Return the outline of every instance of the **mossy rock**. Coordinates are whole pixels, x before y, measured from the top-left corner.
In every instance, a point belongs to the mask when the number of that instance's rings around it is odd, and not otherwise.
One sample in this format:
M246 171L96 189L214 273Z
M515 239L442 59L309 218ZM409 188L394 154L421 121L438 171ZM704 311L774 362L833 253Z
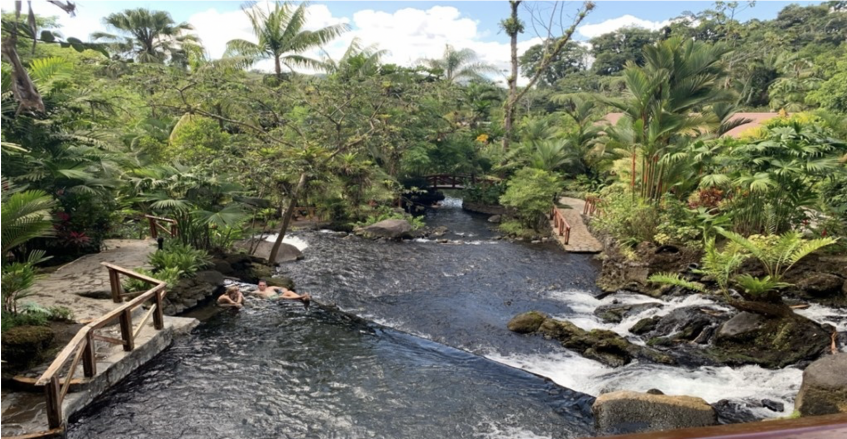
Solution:
M294 290L295 286L294 282L291 278L285 277L270 277L262 279L265 280L269 286L273 286L282 287L286 288L290 290Z
M653 316L655 317L646 318L639 320L636 324L632 326L629 330L632 334L641 335L653 331L662 317L657 316Z
M537 331L547 318L546 315L537 311L530 311L515 316L508 322L507 326L509 330L517 333L524 334L532 333Z
M731 365L755 364L772 369L780 368L803 361L814 360L827 350L831 343L831 332L815 322L798 315L793 315L783 318L763 318L756 328L745 331L744 337L732 337L720 336L715 338L714 346L706 353L720 363Z
M19 326L8 330L2 333L2 354L3 360L11 364L18 365L28 365L40 361L43 354L49 347L54 337L54 333L49 327L41 326Z

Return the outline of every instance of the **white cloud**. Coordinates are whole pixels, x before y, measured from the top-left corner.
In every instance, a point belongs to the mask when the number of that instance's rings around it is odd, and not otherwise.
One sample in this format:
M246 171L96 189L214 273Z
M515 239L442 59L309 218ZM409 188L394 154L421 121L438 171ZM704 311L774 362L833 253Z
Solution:
M645 20L631 15L625 15L617 18L606 20L600 23L582 25L576 31L581 35L588 38L592 38L624 28L637 27L652 30L658 30L670 24L672 20L656 21Z

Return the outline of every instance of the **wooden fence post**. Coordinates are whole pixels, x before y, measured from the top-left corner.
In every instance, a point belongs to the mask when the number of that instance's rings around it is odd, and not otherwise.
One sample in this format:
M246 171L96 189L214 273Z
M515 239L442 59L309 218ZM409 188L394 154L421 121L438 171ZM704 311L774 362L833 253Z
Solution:
M119 277L119 273L112 268L108 268L110 281L111 290L113 302L118 303L122 302L121 292L122 294L122 288Z
M154 328L157 330L162 330L164 327L163 312L163 308L162 299L166 291L162 290L155 293L155 303L156 309L153 316Z
M83 362L84 376L90 378L96 376L96 367L95 342L92 328L86 335L86 339L83 356Z
M156 225L156 220L153 218L148 218L150 231L151 235L151 238L155 240L158 236L158 231Z
M120 326L122 338L124 344L123 347L125 351L132 351L134 348L134 344L132 322L131 310L127 309L121 313L120 318Z
M57 375L53 375L50 380L45 386L46 402L46 408L49 428L52 429L60 428L63 423L62 409L61 405L59 380Z

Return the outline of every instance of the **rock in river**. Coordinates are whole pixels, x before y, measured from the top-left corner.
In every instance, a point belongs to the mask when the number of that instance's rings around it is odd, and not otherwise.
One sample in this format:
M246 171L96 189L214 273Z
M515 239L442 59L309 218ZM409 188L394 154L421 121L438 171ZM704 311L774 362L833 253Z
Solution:
M647 302L649 303L627 304L610 304L598 306L594 312L595 316L608 323L619 323L624 319L633 315L638 314L648 309L663 307L663 304L655 302Z
M627 391L618 391L598 396L592 407L597 431L600 435L633 433L715 425L717 421L716 411L705 401L700 398L688 396L677 396L650 394Z
M366 237L380 237L390 239L399 239L411 237L411 233L412 227L408 221L400 219L387 219L363 228L357 229L356 233Z
M517 316L510 321L508 326L511 331L522 333L529 333L536 332L545 336L559 341L563 347L573 350L588 358L593 359L609 366L615 367L622 366L629 363L635 358L666 364L674 364L670 357L652 349L632 344L623 337L613 331L598 329L587 331L567 321L557 320L536 311L531 311Z
M847 412L847 353L832 354L814 362L805 369L801 388L796 399L796 408L803 416L832 414L842 412Z

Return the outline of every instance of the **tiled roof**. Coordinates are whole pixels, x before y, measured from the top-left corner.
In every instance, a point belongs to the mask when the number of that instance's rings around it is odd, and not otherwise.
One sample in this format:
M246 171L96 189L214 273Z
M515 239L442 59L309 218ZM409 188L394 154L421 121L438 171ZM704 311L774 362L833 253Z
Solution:
M732 120L745 119L750 119L750 121L731 130L724 134L725 136L738 137L748 129L758 127L765 121L779 116L779 113L771 112L764 112L762 113L735 113L732 118ZM623 113L608 113L603 119L613 126L618 122L623 115Z

